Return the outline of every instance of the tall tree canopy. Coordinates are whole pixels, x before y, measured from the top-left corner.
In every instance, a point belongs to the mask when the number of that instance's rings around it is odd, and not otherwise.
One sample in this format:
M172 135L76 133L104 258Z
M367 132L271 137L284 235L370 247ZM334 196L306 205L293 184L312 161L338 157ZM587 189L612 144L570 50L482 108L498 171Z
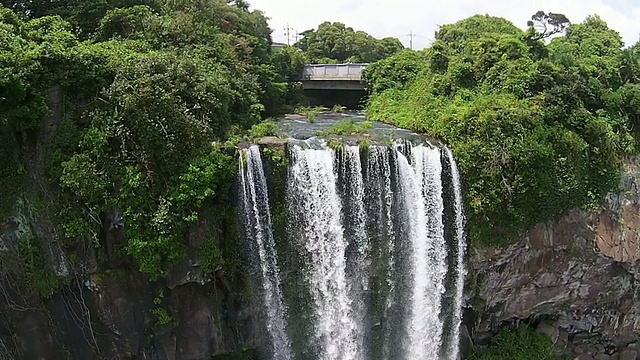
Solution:
M301 33L302 37L294 46L305 52L311 62L317 63L328 62L373 62L387 57L402 50L404 47L398 39L389 37L381 39L377 39L362 31L356 31L342 23L338 22L333 23L329 22L324 22L318 26L317 30L311 29Z
M504 243L536 223L558 216L575 207L597 204L607 192L616 187L623 155L637 152L637 143L640 96L638 44L623 51L620 35L597 16L590 16L583 23L569 25L565 15L540 12L534 15L534 20L547 26L523 32L505 19L478 15L440 28L432 47L421 52L403 52L369 66L364 73L372 93L367 112L370 118L425 132L446 142L456 155L464 175L471 239L491 244ZM540 40L553 33L557 34L547 46Z

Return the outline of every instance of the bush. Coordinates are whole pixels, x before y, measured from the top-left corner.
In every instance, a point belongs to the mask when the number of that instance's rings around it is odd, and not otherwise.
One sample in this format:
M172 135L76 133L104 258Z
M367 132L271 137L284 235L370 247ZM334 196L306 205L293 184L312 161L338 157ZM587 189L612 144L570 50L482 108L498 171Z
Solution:
M249 134L252 139L259 139L266 136L275 136L277 133L277 125L272 121L265 121L252 126L250 130L249 129Z
M327 110L323 107L299 107L295 109L295 113L304 116L309 122L313 123L320 112Z
M620 63L627 60L614 41L617 36L599 22L584 33L614 46L605 52L573 42L572 38L558 38L551 41L546 59L538 48L545 45L503 19L484 16L476 16L444 27L437 34L435 44L423 53L401 53L370 66L365 73L372 92L366 113L370 119L425 133L441 140L451 148L461 169L465 191L470 239L476 244L505 246L535 224L559 217L574 208L588 208L596 205L617 186L623 157L634 151L633 132L637 111L623 105L626 99L633 103L636 96L635 87L620 83ZM588 21L575 28L593 25Z
M552 342L546 335L538 333L526 326L522 326L514 330L509 328L503 328L492 340L491 344L478 350L467 359L471 360L558 360L566 358L557 354Z

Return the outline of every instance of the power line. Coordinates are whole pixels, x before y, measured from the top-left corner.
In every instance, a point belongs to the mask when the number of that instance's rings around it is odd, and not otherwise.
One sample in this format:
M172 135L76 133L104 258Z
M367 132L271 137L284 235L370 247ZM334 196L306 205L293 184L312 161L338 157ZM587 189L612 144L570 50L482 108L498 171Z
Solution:
M289 27L289 23L287 21L287 24L285 28L284 29L287 39L287 44L289 47L290 43L290 30L294 30L293 28ZM297 41L297 30L295 34L296 38L296 43Z
M434 39L430 37L414 33L413 32L411 29L409 34L406 34L395 36L397 38L409 37L410 39L410 49L413 49L413 39L415 38L419 38L428 40L429 43L433 43L434 41Z
M411 34L405 35L410 37L410 49L413 50L413 37L417 35L413 34L413 32L411 28L410 33Z
M409 34L405 34L395 37L409 37L410 39L410 49L413 49L413 39L414 37L423 38L431 40L430 38L423 36L422 35L413 33L413 30L411 29Z

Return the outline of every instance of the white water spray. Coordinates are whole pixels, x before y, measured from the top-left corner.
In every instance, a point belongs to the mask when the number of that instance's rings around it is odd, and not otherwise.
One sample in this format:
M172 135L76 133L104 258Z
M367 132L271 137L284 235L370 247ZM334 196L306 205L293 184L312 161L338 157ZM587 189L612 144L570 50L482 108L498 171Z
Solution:
M336 152L321 141L311 140L289 143L287 190L289 248L296 252L284 256L296 256L297 269L286 269L286 273L295 274L296 300L295 327L304 331L293 338L298 358L326 360L362 360L366 358L416 360L446 359L457 360L463 300L465 241L463 203L458 169L450 151L442 148L450 166L443 170L441 149L429 146L406 144L405 150L373 145L363 154L359 147L346 145ZM280 286L267 194L267 185L258 147L245 151L246 164L241 161L242 196L248 239L259 259L267 326L273 346L274 359L293 359L286 323L287 318ZM443 196L442 171L450 173L453 197ZM445 239L445 206L454 216L450 240ZM382 293L372 294L373 286L380 288ZM451 306L445 298L445 294L452 294ZM443 199L451 199L454 204L445 204Z
M289 196L296 197L295 202L298 206L294 211L298 212L302 220L298 226L304 226L301 232L305 238L301 240L310 259L310 271L308 275L309 289L314 301L315 339L321 349L316 358L324 360L353 360L362 359L361 330L357 323L348 289L346 251L348 243L344 235L344 229L341 219L342 208L336 185L336 175L334 171L334 151L325 147L321 149L304 148L293 146L288 185Z
M409 240L412 246L411 267L412 291L410 305L410 315L406 322L405 356L406 360L417 359L437 359L440 349L443 323L440 318L442 296L445 291L444 280L446 273L446 250L444 236L444 227L442 217L444 208L442 194L440 153L438 149L421 146L411 148L413 167L402 153L398 152L398 165L402 191L409 223Z

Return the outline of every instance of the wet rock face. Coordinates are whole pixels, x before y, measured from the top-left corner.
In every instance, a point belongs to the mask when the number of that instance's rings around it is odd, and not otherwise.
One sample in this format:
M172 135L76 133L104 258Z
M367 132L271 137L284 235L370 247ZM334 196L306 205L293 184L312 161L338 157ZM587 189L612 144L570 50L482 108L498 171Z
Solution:
M32 229L39 223L29 220L33 210L24 204L19 215L0 224L0 359L205 359L216 355L233 353L241 349L255 347L256 335L252 324L258 311L246 296L251 291L240 275L217 268L214 273L204 274L200 270L200 260L197 255L207 232L213 225L203 220L188 234L188 259L172 268L167 277L157 282L151 282L142 274L134 270L114 251L122 234L121 228L107 227L103 236L103 246L97 249L87 245L86 251L76 251L78 266L69 267L69 274L61 280L61 285L51 296L41 297L34 294L17 250L18 244L26 239L39 239ZM50 244L48 237L44 239L43 250ZM53 273L57 269L53 266L48 270ZM63 252L66 258L72 257ZM109 240L113 246L109 249Z
M598 359L623 358L636 359L635 341L640 338L640 241L640 162L631 159L625 166L619 194L610 195L599 210L594 212L574 211L562 219L535 227L519 242L502 251L491 249L477 250L472 259L472 273L476 278L476 288L471 302L478 315L474 333L475 340L480 343L485 342L499 326L512 322L525 321L540 327L558 345L577 357Z
M94 275L82 285L71 283L69 288L39 304L28 304L33 307L10 308L7 303L0 303L0 359L204 359L216 354L224 354L255 346L253 327L255 309L224 287L221 278L203 285L196 283L187 283L165 291L161 301L154 297L158 288L142 277L112 273ZM166 323L159 321L159 308L166 313Z

